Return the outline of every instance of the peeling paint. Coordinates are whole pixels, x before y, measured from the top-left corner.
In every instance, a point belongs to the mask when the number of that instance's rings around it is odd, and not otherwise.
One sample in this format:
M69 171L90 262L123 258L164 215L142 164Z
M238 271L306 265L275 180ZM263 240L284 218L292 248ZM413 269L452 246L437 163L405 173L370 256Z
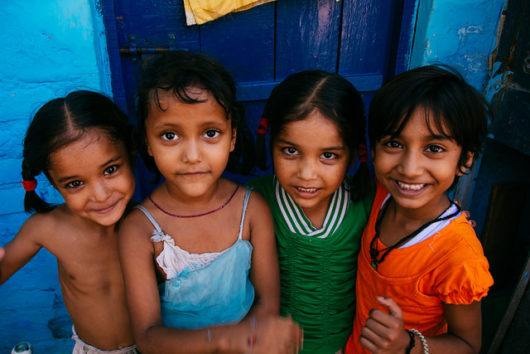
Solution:
M497 31L505 1L501 0L432 0L431 7L428 12L429 16L417 20L429 22L421 26L428 28L423 39L415 38L415 41L421 40L425 44L421 61L413 63L413 66L441 63L449 65L461 72L468 82L481 91L485 87L489 74L489 59L492 49L496 43Z

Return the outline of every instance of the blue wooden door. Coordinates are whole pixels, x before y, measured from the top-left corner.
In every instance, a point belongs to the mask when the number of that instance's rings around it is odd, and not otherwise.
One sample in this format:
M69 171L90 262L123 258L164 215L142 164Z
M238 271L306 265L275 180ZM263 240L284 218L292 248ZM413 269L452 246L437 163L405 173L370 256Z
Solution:
M102 0L102 6L108 41L108 49L111 62L113 92L115 100L134 121L133 104L138 70L144 57L169 50L183 49L212 56L227 68L236 80L238 87L238 96L245 105L250 129L256 127L266 99L275 85L289 74L306 69L320 69L341 74L350 80L362 94L367 103L372 95L386 79L407 67L410 48L415 0L282 0L262 5L246 11L235 13L202 25L186 26L182 0L147 0L134 2L125 0ZM143 198L152 188L146 180L148 176L140 166L138 173L139 177L139 197Z

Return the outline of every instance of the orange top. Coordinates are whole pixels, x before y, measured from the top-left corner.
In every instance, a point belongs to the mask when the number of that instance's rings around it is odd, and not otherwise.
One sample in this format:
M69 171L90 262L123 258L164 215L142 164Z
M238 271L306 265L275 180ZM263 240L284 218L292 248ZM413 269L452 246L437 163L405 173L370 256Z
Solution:
M358 259L358 270L356 286L356 312L353 331L345 347L345 353L369 353L359 342L360 332L368 317L371 309L376 308L388 312L376 299L376 296L392 297L402 309L405 329L415 328L427 336L439 335L447 332L447 324L443 316L442 303L455 304L469 304L487 295L489 287L494 283L488 270L489 266L481 245L463 213L451 220L450 224L437 233L423 241L408 247L395 249L379 264L377 272L370 264L370 243L375 234L375 225L381 205L389 193L379 184L369 219L362 238L361 250ZM377 246L380 250L386 248L378 238Z

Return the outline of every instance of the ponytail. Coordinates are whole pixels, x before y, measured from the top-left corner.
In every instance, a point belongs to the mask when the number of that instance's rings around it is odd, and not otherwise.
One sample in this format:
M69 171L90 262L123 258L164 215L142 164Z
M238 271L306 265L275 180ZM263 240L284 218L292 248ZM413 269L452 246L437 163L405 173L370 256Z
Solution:
M35 173L30 169L26 160L24 160L22 164L22 176L23 180L22 184L25 191L24 203L24 207L25 211L29 213L34 212L47 212L53 209L53 205L50 204L41 199L35 191L37 184L35 177L38 173Z
M265 136L268 131L269 119L263 116L258 123L256 143L256 158L257 166L262 170L268 169L267 162L267 156L266 141Z
M373 182L373 178L369 168L368 159L368 153L367 148L365 143L361 143L358 148L358 157L359 165L357 170L351 181L351 186L354 186L350 192L351 199L354 201L358 201L364 198L371 189L371 186Z

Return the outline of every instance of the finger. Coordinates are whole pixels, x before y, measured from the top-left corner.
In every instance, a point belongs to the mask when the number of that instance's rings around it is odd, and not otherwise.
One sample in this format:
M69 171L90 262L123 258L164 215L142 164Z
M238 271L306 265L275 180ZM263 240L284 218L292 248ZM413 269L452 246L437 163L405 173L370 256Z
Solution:
M377 301L381 303L383 305L388 309L390 315L396 318L402 319L402 311L401 309L393 299L389 297L383 297L377 296Z
M0 262L4 257L5 253L5 249L2 247L0 247Z
M464 209L463 213L465 216L465 217L469 219L471 215L469 211L465 210Z
M359 337L359 342L361 345L363 347L369 351L373 353L374 351L375 353L378 348L375 345L375 344L370 341L366 338L361 335L360 339Z
M369 328L365 326L361 330L361 332L359 340L361 345L367 349L372 352L376 352L379 348L379 343L381 339L378 335Z
M386 318L381 321L377 319L371 318L367 319L366 324L365 322L365 327L375 334L380 337L387 337L387 333L389 328L392 324L388 322L395 321L395 319L394 318L386 314L382 314L387 317Z
M476 226L477 225L475 220L468 220L469 223L474 229Z
M460 207L461 207L461 202L458 200L454 199L453 202Z

